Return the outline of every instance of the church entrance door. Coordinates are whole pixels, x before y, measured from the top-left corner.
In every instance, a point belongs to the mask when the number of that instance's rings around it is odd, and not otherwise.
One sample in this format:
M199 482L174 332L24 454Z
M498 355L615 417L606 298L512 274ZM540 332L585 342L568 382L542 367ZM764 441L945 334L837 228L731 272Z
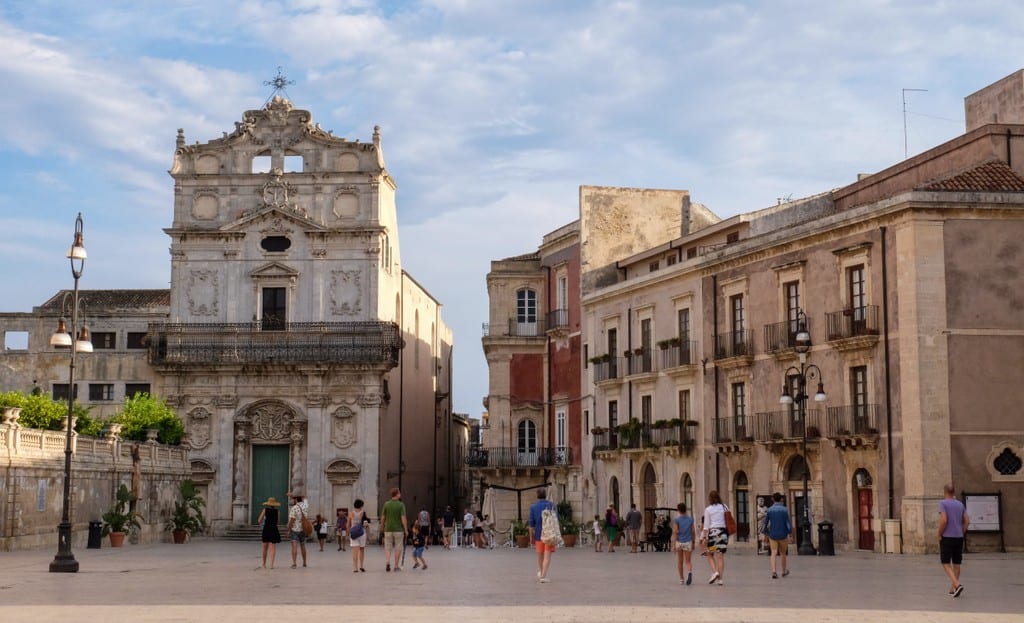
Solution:
M252 500L250 506L250 522L255 524L263 503L268 497L273 496L282 504L279 515L280 523L284 524L287 519L288 500L286 496L289 484L289 455L290 447L286 445L253 445L252 450Z

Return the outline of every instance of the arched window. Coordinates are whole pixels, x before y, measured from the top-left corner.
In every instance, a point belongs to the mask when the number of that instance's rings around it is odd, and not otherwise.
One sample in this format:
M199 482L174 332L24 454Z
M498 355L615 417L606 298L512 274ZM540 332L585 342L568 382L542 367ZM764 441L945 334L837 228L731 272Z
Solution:
M691 514L695 514L696 511L693 505L693 480L689 473L684 473L681 480L681 489L680 494L681 500L685 503L688 510Z
M534 290L528 288L524 288L517 291L516 296L516 335L523 336L533 336L537 335L537 296Z
M806 469L804 457L800 455L795 455L790 461L787 470L787 480L792 481L802 480Z
M537 464L537 435L536 426L530 419L525 419L520 421L517 427L517 443L518 461L519 465L529 466Z

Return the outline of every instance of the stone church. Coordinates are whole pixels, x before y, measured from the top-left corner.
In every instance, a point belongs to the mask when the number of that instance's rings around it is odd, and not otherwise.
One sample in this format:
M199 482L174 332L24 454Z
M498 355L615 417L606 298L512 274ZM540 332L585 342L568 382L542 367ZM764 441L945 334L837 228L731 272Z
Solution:
M165 399L185 421L194 479L202 486L214 532L253 523L268 495L284 501L287 492L300 492L308 498L311 512L329 516L361 497L373 517L393 486L401 487L411 512L455 503L457 458L452 458L451 377L452 333L441 317L441 304L401 267L394 181L385 166L378 127L370 142L340 138L313 122L312 114L275 95L262 109L246 111L233 130L214 140L189 144L179 129L171 174L174 181L173 219L170 225L171 287L168 291L149 291L136 310L132 290L83 292L84 299L105 302L111 309L92 309L93 332L110 336L107 345L80 359L75 381L90 388L78 400L111 414L124 396L142 387ZM7 389L24 389L34 383L57 396L68 391L65 367L51 363L64 357L47 344L60 307L47 303L28 314L0 314L0 329L29 331L28 357L19 358Z

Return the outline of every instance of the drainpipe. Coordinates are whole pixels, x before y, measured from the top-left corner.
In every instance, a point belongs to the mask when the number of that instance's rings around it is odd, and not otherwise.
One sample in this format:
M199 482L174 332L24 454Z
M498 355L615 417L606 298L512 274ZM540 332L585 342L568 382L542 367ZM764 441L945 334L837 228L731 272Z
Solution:
M887 274L887 227L881 226L881 238L883 305L883 320L885 375L886 413L888 465L888 518L894 518L894 475L893 452L893 435L890 354L889 331L889 292Z
M714 429L712 432L712 442L717 441L718 423L720 411L719 402L719 369L716 363L714 370ZM712 275L713 307L712 350L713 355L717 346L718 310L717 287L717 275ZM715 450L715 485L716 491L719 487L720 475L720 454Z
M1007 165L1012 168L1011 138L1012 134L1010 129L1007 129L1006 134L1006 157Z
M554 420L552 398L552 374L553 370L552 357L552 337L547 331L550 327L546 326L548 313L545 313L545 331L547 335L545 346L546 364L543 402L545 407L545 435L547 448L551 449L554 445L552 437L553 426L551 424ZM544 264L545 274L545 286L546 296L545 307L550 310L552 297L551 284L551 267Z
M398 469L398 488L402 489L403 463L403 436L404 414L404 347L400 352L400 359L399 364L400 368L399 410ZM404 331L404 308L406 300L404 286L405 272L403 268L400 278L400 294L402 303L400 307L400 311L401 323Z
M631 354L633 350L632 343L632 307L627 309L627 324L626 328L627 348ZM634 466L632 458L629 458L629 471L628 475L629 495L630 503L634 504L633 482L634 484ZM633 417L632 404L632 380L627 383L627 423L632 421ZM627 363L627 374L630 372Z

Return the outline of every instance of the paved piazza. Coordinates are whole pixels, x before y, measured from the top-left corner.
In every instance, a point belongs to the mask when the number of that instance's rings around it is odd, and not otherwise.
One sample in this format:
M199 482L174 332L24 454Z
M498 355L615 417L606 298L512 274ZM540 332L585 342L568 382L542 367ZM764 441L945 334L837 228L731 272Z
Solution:
M185 545L157 544L74 551L82 569L76 574L48 573L54 551L0 552L0 622L216 621L220 623L276 620L338 621L342 620L445 621L668 622L688 621L845 622L883 621L1024 622L1024 554L968 554L962 579L966 589L961 599L950 599L937 556L890 556L855 553L828 557L792 557L790 578L770 580L767 558L742 549L728 553L726 584L721 587L707 585L708 566L700 557L692 587L678 585L670 553L597 553L580 547L556 552L548 585L535 582L536 558L531 550L445 550L433 546L427 551L428 571L411 570L411 547L404 572L385 573L381 548L369 547L365 574L352 574L350 552L311 549L308 568L290 569L290 548L282 547L274 571L253 570L259 563L259 544L200 539Z

